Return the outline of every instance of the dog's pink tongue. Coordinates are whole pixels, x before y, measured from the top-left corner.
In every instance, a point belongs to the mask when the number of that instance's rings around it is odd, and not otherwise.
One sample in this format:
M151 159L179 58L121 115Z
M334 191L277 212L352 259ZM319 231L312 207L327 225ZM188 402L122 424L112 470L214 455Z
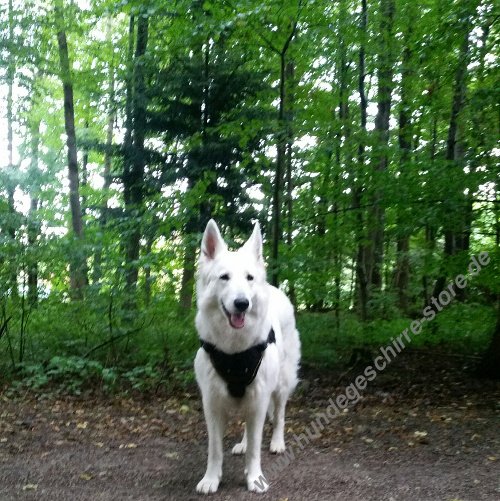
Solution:
M243 327L245 322L245 313L238 313L234 314L231 314L230 318L231 320L231 324L233 327L238 329Z

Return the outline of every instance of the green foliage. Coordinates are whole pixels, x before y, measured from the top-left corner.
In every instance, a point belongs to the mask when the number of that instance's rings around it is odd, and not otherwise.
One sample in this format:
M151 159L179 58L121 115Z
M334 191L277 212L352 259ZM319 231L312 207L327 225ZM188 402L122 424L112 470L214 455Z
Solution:
M409 328L413 319L407 318L378 319L364 324L353 314L343 314L337 329L337 320L333 314L320 314L299 314L298 319L298 327L301 335L303 359L303 365L325 368L338 368L348 366L354 349L366 347L375 358L378 349L387 345L405 329ZM495 313L490 307L476 304L465 305L454 303L439 313L433 321L425 324L420 335L411 335L412 343L406 343L406 349L419 348L433 349L446 353L464 353L470 355L478 355L488 343L495 324Z
M116 384L118 374L112 369L104 368L99 361L89 360L74 356L68 357L55 356L46 364L23 364L18 366L20 381L11 388L15 391L24 388L40 392L62 392L76 395L80 395L84 388L101 387L105 390L113 389Z
M471 255L488 250L492 262L467 288L463 296L425 329L414 345L454 344L458 349L475 350L486 345L500 282L498 150L498 70L495 64L498 29L492 2L386 1L364 2L360 0L279 2L248 0L229 2L180 0L56 2L64 12L65 25L55 22L54 2L14 0L0 8L0 83L4 93L5 118L0 118L0 143L7 154L0 158L0 375L6 378L21 378L32 389L58 386L74 393L92 385L111 391L123 387L147 392L164 383L191 384L191 362L197 347L191 304L196 256L203 227L210 216L216 218L229 242L240 244L257 218L264 228L266 252L277 247L279 255L271 265L299 310L305 363L327 365L344 363L352 347L386 342L422 311L438 284L464 272ZM66 32L71 67L83 233L79 239L69 231L73 217L67 186L66 130L57 33L62 28ZM69 275L70 267L82 263L89 281L78 296ZM384 17L387 6L396 9L392 27ZM281 179L277 174L277 149L284 164ZM373 278L373 263L379 260L379 283ZM378 77L390 66L390 82ZM277 231L273 231L275 212L281 216ZM386 85L395 87L388 104ZM365 306L368 322L360 322Z

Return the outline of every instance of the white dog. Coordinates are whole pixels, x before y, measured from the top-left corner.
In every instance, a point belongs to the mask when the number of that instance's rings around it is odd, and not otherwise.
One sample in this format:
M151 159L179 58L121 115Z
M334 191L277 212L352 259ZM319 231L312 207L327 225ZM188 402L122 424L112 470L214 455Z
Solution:
M202 345L198 351L194 363L197 382L201 390L205 417L208 431L208 459L206 473L195 489L200 493L209 494L217 491L222 474L224 429L231 410L237 409L243 413L246 422L243 440L234 446L232 454L246 454L246 475L248 490L262 493L268 489L268 484L261 472L261 448L263 428L267 411L273 424L273 432L270 447L272 454L285 452L284 423L286 402L297 383L297 373L300 356L300 340L296 329L293 307L284 293L266 282L265 264L263 260L261 231L257 222L249 240L236 252L229 251L214 220L210 220L203 235L197 280L197 307L196 325Z

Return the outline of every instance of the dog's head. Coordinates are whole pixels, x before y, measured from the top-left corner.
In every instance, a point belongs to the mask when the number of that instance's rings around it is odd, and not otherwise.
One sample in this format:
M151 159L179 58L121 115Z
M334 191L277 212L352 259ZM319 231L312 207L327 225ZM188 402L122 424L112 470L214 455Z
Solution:
M266 276L262 250L262 237L259 223L255 224L252 234L248 240L241 248L234 252L229 251L215 222L211 219L207 225L202 239L197 286L198 309L210 309L224 317L228 327L238 330L246 328L251 328L264 313L266 290L265 284Z

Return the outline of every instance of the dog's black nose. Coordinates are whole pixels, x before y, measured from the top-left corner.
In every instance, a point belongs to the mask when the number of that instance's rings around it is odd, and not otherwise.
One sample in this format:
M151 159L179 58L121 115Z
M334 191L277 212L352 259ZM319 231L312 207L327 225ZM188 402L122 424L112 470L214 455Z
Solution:
M238 298L234 301L234 305L236 309L240 312L242 312L246 311L249 306L249 302L248 299L244 298Z

